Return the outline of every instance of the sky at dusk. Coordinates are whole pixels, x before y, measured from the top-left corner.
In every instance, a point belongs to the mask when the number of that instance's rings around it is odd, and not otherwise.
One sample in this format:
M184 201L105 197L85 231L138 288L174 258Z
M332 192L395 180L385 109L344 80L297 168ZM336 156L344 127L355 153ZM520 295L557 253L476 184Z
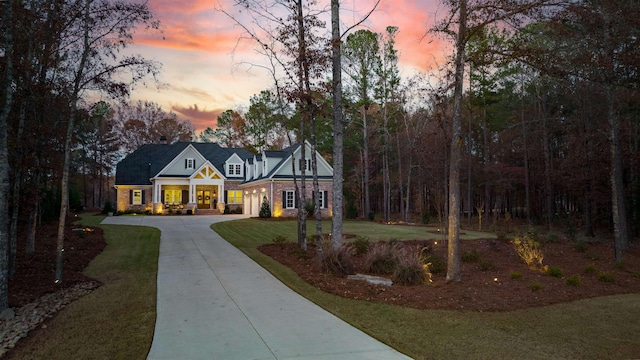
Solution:
M134 38L135 44L131 51L163 64L159 85L148 81L145 86L137 86L132 95L132 101L149 100L160 104L164 110L174 112L182 119L189 119L198 132L208 127L214 128L217 116L225 110L247 107L251 96L271 87L273 83L268 72L260 67L249 65L265 63L265 58L254 51L255 42L238 40L243 37L243 30L226 15L216 9L223 9L238 16L242 23L250 23L246 13L233 6L234 0L197 0L184 2L171 0L149 0L150 9L161 22L162 32L138 32ZM443 61L444 53L443 46L446 42L427 33L436 18L440 18L446 13L437 0L381 0L377 9L361 27L381 34L390 25L400 27L396 39L396 47L399 51L401 75L411 74L418 70L427 71ZM346 0L341 2L341 32L358 21L375 5L375 0ZM326 4L326 35L330 37L330 0L320 0L320 4Z

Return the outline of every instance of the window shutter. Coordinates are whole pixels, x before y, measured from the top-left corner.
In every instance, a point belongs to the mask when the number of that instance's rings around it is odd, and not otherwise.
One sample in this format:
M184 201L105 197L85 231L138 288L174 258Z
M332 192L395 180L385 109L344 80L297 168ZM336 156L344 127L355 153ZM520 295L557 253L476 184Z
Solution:
M185 170L187 168L188 164L188 159L185 159Z
M295 192L294 190L295 206L293 207L298 208L299 208L299 198L296 190Z
M165 203L165 192L163 189L161 192L161 203Z
M323 208L328 208L328 191L323 191L323 197L324 201Z
M130 205L133 204L133 190L129 190L129 203Z
M282 191L282 209L286 209L286 191Z
M145 199L145 190L142 190L141 193L141 202L143 205L146 204Z
M224 195L224 203L227 204L228 202L228 190L225 190Z
M187 190L182 190L182 204L187 204L189 199L188 200L189 195L189 191Z

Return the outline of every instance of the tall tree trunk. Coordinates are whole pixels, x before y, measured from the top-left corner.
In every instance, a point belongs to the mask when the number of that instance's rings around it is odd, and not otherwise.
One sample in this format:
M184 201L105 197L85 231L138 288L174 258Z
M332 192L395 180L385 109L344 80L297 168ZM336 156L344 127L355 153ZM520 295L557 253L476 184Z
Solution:
M8 308L9 253L9 225L8 210L9 202L8 195L10 186L9 179L9 172L10 170L8 152L7 133L7 122L12 104L13 98L13 66L12 62L13 52L13 35L12 31L13 17L12 8L13 4L13 0L7 0L4 5L5 9L4 16L4 24L10 24L6 27L4 37L5 41L4 48L5 66L4 83L5 87L4 92L3 106L0 112L0 312Z
M551 231L552 224L552 220L554 212L553 198L551 178L551 170L552 166L551 161L551 156L549 140L548 117L546 106L546 95L538 93L538 99L540 103L540 114L542 121L542 143L544 162L544 174L545 180L544 185L546 216L547 220L546 223L548 231Z
M524 107L524 81L522 85L523 86L521 100L520 119L522 128L523 144L523 149L525 185L525 208L527 223L531 224L530 211L530 186L529 171L528 148L528 143L527 128L525 120Z
M304 244L303 248L306 248L306 180L305 176L306 168L305 120L305 116L311 116L310 109L310 92L306 92L308 83L305 74L308 74L308 68L304 69L307 65L305 61L306 57L306 51L304 25L304 21L301 0L296 0L297 12L298 36L298 57L299 87L303 96L302 102L304 108L300 123L300 127L301 161L300 167L301 179L301 188L298 194L298 244Z
M331 0L332 47L333 93L333 114L334 118L333 135L333 172L332 195L332 245L334 249L339 248L342 244L343 192L343 147L344 125L342 102L342 83L340 21L339 12L340 0Z
M400 136L399 131L396 131L396 138L398 161L398 182L400 202L401 213L401 217L405 222L409 222L409 215L408 211L410 199L408 194L409 192L409 183L407 186L407 195L405 201L405 196L403 180L402 161L402 156L400 142ZM412 164L409 161L409 170ZM413 147L412 145L410 151L412 151ZM404 208L406 203L406 209Z
M64 151L64 159L61 183L61 203L57 237L55 283L57 284L62 282L64 248L64 242L66 219L69 203L69 171L71 159L70 153L71 151L71 142L73 135L73 131L77 109L78 98L84 73L86 62L91 51L89 41L89 37L90 25L89 21L91 0L85 0L84 17L84 35L83 52L75 74L74 85L70 99L70 112L66 135Z
M368 130L367 117L368 107L366 104L363 108L363 159L364 181L364 214L365 218L369 217L371 212L370 193L369 189L370 183L370 173L368 137Z
M456 40L455 73L455 77L451 142L450 157L449 186L448 243L448 256L446 282L453 281L457 282L461 280L460 261L460 185L461 150L462 142L461 132L462 100L462 89L464 77L464 70L465 64L464 60L466 40L467 0L461 0L459 4L459 27Z

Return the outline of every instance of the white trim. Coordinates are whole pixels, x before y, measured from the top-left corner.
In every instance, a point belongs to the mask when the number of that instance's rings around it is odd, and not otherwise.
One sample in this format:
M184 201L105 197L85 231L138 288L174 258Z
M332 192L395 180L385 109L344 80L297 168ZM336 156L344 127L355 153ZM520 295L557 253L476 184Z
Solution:
M184 154L189 150L191 149L199 158L203 163L207 161L209 161L191 144L187 146L177 155L162 169L156 174L151 177L155 178L162 174L170 168L176 163L178 159L182 159L183 154Z

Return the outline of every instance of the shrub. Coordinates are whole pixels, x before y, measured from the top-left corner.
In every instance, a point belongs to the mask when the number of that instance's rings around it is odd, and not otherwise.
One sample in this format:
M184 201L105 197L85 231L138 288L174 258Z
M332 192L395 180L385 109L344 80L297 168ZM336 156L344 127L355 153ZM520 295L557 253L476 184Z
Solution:
M308 218L313 217L315 214L315 206L314 202L310 201L307 201L305 205L304 209Z
M511 271L510 276L512 279L521 280L523 279L523 277L522 273L518 272L512 272Z
M541 268L543 259L543 254L540 248L540 245L529 232L522 237L516 237L513 241L514 248L518 256L531 268Z
M488 261L481 261L478 266L478 268L482 271L488 271L496 269L494 263L490 260L486 260Z
M324 238L322 252L318 252L319 259L322 270L336 275L342 275L353 274L353 264L351 260L352 250L350 246L341 246L337 248L332 247L329 236L328 241Z
M431 274L429 270L429 264L424 263L420 252L416 252L411 254L406 251L401 251L400 259L394 272L393 271L392 281L396 284L413 286L427 284L431 282Z
M584 271L586 272L584 273L594 274L598 272L597 268L593 264L589 264L591 265L586 266Z
M604 282L609 283L613 283L615 280L612 274L611 274L607 272L600 272L598 276L598 280Z
M421 217L422 223L423 224L429 224L430 222L430 217L428 212L426 211L424 212L423 212Z
M478 262L480 258L480 253L476 250L475 249L470 252L463 252L461 255L461 261L468 263Z
M365 267L368 272L376 274L392 274L399 262L400 250L397 244L390 244L383 242L378 242L369 247L370 249L365 258Z
M266 195L264 198L263 196L263 200L260 211L259 212L259 217L262 218L271 218L271 213L270 206L268 202Z
M532 291L538 291L542 289L542 285L537 281L535 281L531 283L530 287Z
M580 239L575 242L573 247L576 251L584 253L587 249L587 243Z
M547 269L546 274L553 277L560 278L563 276L563 272L560 268L556 267L551 267Z
M436 274L443 273L447 271L447 264L445 260L440 256L434 253L430 254L428 254L423 257L423 262L431 264L429 267L432 274Z
M361 256L367 253L369 249L370 244L368 238L364 237L358 237L357 239L353 241L352 245L355 251L355 255L357 256Z
M560 239L558 235L554 233L548 233L545 238L545 242L550 243L559 243L560 241Z
M498 232L497 235L496 239L501 242L503 243L507 243L508 241L507 233L503 232Z
M273 239L273 243L278 244L283 244L287 242L287 240L284 236L280 235L278 235Z
M223 212L223 214L231 214L231 213L230 209L228 205L225 205Z
M117 210L115 209L114 209L112 204L110 201L106 201L104 204L104 206L101 213L104 214L113 213Z
M368 217L369 220L372 221L373 221L375 217L375 213L373 212L369 212Z
M566 284L569 285L574 286L578 286L581 284L581 280L580 276L576 274L571 276L566 279Z

